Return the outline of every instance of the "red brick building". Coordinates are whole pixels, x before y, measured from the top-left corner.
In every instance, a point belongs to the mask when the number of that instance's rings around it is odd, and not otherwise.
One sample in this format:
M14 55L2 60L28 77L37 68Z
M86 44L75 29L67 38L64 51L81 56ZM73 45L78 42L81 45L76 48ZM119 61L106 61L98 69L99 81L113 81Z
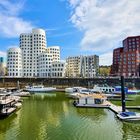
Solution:
M120 61L120 57L123 52L123 47L119 47L121 48L117 48L113 50L113 65L111 67L111 75L115 75L113 76L118 75L119 65Z
M118 75L118 76L123 75L127 77L135 76L139 77L140 75L140 36L131 36L133 37L129 37L124 40L123 41L123 47L121 48L114 49L113 54L113 63L111 71L111 74Z

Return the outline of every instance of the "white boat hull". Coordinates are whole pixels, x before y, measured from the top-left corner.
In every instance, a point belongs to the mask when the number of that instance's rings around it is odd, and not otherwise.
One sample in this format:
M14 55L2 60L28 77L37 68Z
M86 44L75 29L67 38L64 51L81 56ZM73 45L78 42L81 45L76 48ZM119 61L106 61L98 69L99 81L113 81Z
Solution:
M140 113L136 113L136 115L132 116L134 115L130 116L123 116L119 114L117 114L117 116L120 120L129 121L140 121Z
M56 88L45 88L41 89L27 89L27 91L32 92L41 92L42 93L47 92L51 92L56 90Z
M66 88L65 91L67 93L73 93L73 88Z

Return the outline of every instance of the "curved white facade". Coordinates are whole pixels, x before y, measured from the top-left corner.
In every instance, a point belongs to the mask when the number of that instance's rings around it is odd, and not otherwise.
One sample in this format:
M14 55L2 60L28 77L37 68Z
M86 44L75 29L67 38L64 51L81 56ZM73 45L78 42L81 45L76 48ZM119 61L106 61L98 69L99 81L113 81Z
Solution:
M23 76L28 77L34 77L39 76L39 69L38 58L41 53L45 52L46 48L46 35L44 30L42 29L33 29L32 32L33 33L27 34L24 33L20 35L20 48L22 49L23 55L23 67L24 71L23 72Z
M8 76L13 77L22 77L23 76L22 73L22 52L20 48L10 48L7 53L7 62Z
M46 35L45 30L38 28L37 29L33 29L31 33L22 33L20 36L20 48L12 48L8 50L8 60L7 64L8 68L8 75L13 77L17 76L18 78L19 76L26 77L50 77L53 75L56 77L59 77L59 75L63 77L62 71L63 68L61 67L63 64L61 66L60 60L60 48L59 46L55 46L47 47ZM60 68L54 68L53 70L52 66L52 62L57 62L60 64L56 67L59 67L60 65ZM54 74L52 74L51 75L51 71L52 69ZM60 69L59 73L58 71Z
M59 62L60 60L60 47L58 46L52 46L47 48L46 49L47 53L52 54L53 60L54 61L55 61Z
M39 61L38 59L39 63L39 77L51 77L51 68L52 62L53 58L52 60L52 55L47 53L42 53L39 57Z

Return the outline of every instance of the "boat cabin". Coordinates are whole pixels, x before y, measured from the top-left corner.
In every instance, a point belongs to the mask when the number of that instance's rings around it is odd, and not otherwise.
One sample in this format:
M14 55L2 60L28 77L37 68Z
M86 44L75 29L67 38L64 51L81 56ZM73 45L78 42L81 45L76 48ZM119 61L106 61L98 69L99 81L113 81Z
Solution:
M94 95L86 96L82 96L80 97L79 95L77 103L80 104L84 104L82 105L88 104L86 105L100 104L104 104L106 102L107 98L105 95L101 94L92 94Z

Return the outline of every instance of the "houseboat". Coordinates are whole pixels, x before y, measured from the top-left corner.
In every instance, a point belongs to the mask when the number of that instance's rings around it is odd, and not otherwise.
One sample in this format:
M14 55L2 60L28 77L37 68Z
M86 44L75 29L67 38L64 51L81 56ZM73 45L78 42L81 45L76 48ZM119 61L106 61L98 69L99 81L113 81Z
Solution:
M97 107L108 107L109 105L108 100L107 102L107 97L103 94L98 93L100 94L98 94L94 93L96 94L84 95L80 94L77 96L77 100L75 100L73 104L77 107L84 107L86 106L91 107L89 106L94 107L92 106Z
M14 112L21 107L21 103L17 102L19 101L19 97L14 96L10 96L10 94L0 94L0 118L2 118L6 117L10 115Z

